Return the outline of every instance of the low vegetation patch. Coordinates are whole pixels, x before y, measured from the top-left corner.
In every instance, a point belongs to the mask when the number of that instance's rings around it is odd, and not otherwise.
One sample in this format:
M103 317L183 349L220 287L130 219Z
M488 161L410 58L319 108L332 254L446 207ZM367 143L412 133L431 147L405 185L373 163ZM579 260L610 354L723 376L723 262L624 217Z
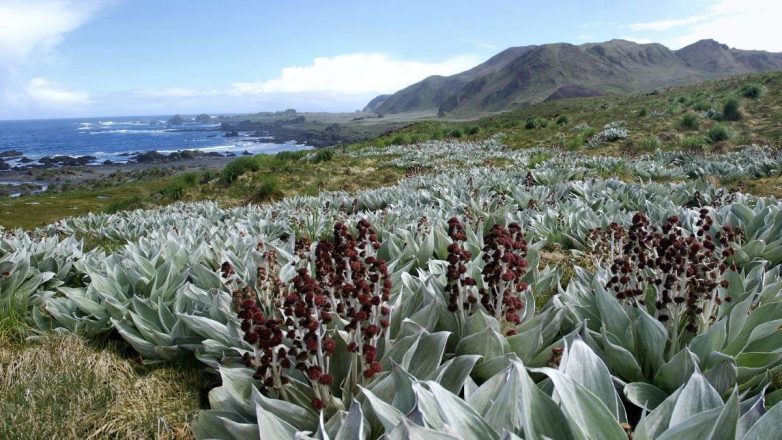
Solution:
M133 362L121 357L113 346L93 347L77 336L51 336L23 345L0 342L0 415L0 439L101 439L105 438L126 439L193 439L188 422L199 408L200 379L197 370L173 365L154 369L137 367Z

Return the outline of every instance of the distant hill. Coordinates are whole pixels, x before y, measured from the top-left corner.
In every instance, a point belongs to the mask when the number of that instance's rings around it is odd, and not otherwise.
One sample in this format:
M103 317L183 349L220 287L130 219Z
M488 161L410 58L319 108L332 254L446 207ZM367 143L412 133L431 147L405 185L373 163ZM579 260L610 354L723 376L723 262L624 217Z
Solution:
M387 95L379 95L371 100L363 109L364 112L371 112L376 111L378 107L385 103L391 95L385 94Z
M380 113L399 113L436 110L442 115L464 116L508 110L540 102L566 98L631 93L687 84L739 74L782 70L782 53L734 49L713 40L702 40L674 52L661 44L640 44L624 40L612 40L607 42L576 45L562 43L508 48L470 70L450 76L431 76L389 96L385 95L373 99L367 108Z

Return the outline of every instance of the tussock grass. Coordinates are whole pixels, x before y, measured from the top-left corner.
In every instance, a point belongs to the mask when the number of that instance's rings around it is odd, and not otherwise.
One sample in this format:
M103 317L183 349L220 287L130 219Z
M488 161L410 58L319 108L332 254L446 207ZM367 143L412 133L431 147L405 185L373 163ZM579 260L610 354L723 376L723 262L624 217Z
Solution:
M30 329L27 323L28 311L28 302L19 300L16 296L12 296L4 300L0 300L0 341L4 341L21 342Z
M0 439L192 439L187 420L199 409L199 376L196 369L177 366L154 368L143 368L120 356L115 345L96 349L77 336L47 336L36 343L21 345L0 338Z

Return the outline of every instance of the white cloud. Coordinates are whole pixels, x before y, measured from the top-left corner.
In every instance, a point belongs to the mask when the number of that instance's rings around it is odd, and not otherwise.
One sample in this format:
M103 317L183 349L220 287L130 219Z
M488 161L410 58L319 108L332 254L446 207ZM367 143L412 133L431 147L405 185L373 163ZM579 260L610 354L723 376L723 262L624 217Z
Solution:
M68 90L43 78L35 78L29 81L25 90L27 95L36 105L43 106L82 105L86 105L92 102L89 95L85 92Z
M459 56L439 62L425 62L393 59L387 55L378 53L356 53L329 57L318 57L309 65L283 68L279 76L271 80L255 82L240 82L232 84L232 92L238 94L292 93L309 92L329 92L347 94L365 94L393 92L419 81L430 75L448 75L460 72L474 66L479 61L473 56Z
M779 25L779 19L782 15L782 2L771 0L720 0L706 8L702 14L692 16L645 23L636 23L629 25L630 29L638 31L667 32L665 36L654 38L673 48L679 48L702 39L712 38L729 46L744 49L757 49L773 51L782 51L782 29Z
M39 54L44 54L60 43L64 35L80 27L93 17L107 2L98 0L3 0L0 4L0 64L6 69L13 68L28 61L31 56Z

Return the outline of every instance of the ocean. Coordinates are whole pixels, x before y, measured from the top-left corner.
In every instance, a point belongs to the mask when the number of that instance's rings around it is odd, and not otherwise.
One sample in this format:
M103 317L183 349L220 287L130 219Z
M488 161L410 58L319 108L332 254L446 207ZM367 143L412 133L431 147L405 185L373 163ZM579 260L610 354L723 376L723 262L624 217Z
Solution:
M184 150L198 150L206 152L232 153L238 155L247 152L254 154L264 153L271 154L282 151L310 149L311 147L293 142L274 142L271 138L253 137L251 133L239 133L239 137L224 137L222 132L218 130L219 124L200 123L189 121L177 126L166 123L170 116L143 116L137 117L86 118L44 120L0 121L0 152L15 150L20 152L34 164L38 159L59 155L76 157L83 156L96 157L90 164L98 164L108 160L117 163L129 162L133 153L156 151L163 154ZM24 165L18 158L5 158L5 162L12 167Z

